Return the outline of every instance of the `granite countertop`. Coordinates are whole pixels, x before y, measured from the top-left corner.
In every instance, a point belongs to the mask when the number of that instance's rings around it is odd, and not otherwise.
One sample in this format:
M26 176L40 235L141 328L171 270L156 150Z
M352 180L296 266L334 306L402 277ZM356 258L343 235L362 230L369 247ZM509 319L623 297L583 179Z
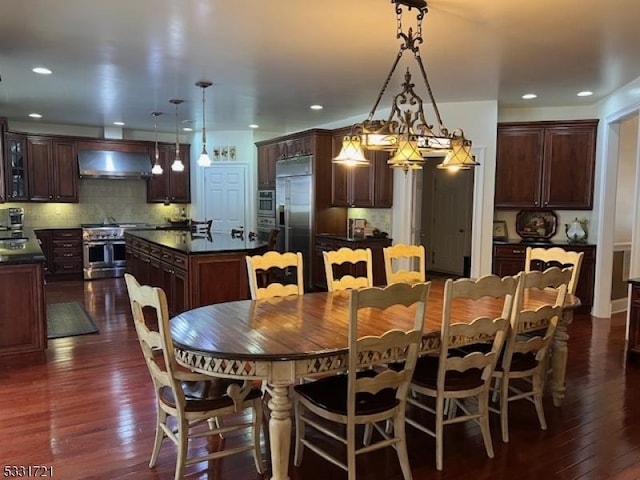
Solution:
M391 241L392 239L388 237L375 237L369 236L362 238L351 238L344 236L336 234L325 233L316 234L316 237L323 238L338 240L348 242L358 243L359 242L366 242L387 241Z
M629 280L628 278L628 283L629 283L635 286L640 286L640 278L630 278Z
M190 232L182 230L126 230L125 236L136 237L159 245L168 248L189 254L223 253L228 252L249 251L266 248L267 242L256 240L249 240L247 236L243 238L232 238L230 234L212 234L211 237L199 236L193 236Z
M32 229L30 229L20 231L20 238L16 237L17 233L9 231L0 231L0 265L28 264L45 262L46 260L39 243Z

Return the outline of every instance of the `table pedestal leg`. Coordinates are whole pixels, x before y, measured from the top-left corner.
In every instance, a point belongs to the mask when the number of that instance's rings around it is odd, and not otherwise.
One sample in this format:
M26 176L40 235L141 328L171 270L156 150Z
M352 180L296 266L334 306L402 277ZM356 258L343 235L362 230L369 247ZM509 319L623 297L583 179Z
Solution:
M291 412L292 403L289 397L289 386L270 386L268 391L272 394L268 404L270 411L269 429L271 453L272 480L289 480L288 471L288 466L291 443L291 433L292 429Z
M567 342L569 338L567 331L568 325L572 323L573 317L573 310L565 310L558 324L554 337L551 361L551 386L554 406L560 407L565 396L566 387L565 383L566 375L566 370L568 355L568 349Z

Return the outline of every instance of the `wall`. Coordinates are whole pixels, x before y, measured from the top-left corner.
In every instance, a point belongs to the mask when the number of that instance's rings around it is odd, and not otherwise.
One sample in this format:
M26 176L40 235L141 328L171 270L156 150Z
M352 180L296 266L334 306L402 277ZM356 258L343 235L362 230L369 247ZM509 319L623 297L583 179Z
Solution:
M634 196L636 171L636 153L638 146L638 142L637 138L639 125L639 119L637 114L620 122L618 165L618 171L616 187L615 220L614 243L620 243L631 242L633 219Z
M357 208L349 208L347 218L363 218L367 220L367 234L369 234L369 230L377 228L382 232L387 232L391 238L392 214L392 209Z

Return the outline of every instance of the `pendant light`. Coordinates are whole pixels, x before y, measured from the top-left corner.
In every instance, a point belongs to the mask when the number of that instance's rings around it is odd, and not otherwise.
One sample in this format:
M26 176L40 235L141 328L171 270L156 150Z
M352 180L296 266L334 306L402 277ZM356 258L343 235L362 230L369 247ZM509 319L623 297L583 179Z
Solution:
M205 116L205 89L212 85L212 83L208 81L200 81L195 84L202 89L202 151L200 156L198 159L198 165L204 167L211 166L212 162L207 152L206 147L206 139Z
M180 157L179 132L179 123L178 106L184 101L181 99L171 99L170 102L175 105L176 119L176 154L175 159L171 166L171 170L175 172L180 172L184 171L184 165Z
M163 171L162 167L159 162L158 136L157 125L157 117L163 114L161 112L152 112L151 114L154 118L155 143L155 160L154 164L152 168L152 175L162 175Z

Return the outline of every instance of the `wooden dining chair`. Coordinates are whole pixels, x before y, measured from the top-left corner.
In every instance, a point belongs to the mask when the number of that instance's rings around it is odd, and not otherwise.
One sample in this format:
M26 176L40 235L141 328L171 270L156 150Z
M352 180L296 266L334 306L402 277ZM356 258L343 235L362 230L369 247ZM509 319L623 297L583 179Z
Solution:
M385 264L386 283L389 284L399 282L423 282L426 280L425 265L425 250L423 245L413 245L397 244L392 246L383 248L383 253ZM400 262L413 263L417 263L417 270L411 269L396 268Z
M324 251L323 255L328 291L344 290L348 289L373 287L372 259L371 251L369 248L363 249L354 249L343 247L336 251ZM360 262L364 262L364 276L356 276L352 275ZM349 273L337 276L336 271L342 269L345 264L349 264Z
M584 255L584 252L568 251L559 247L544 248L538 247L527 247L525 257L525 272L529 272L533 270L538 270L542 271L550 267L558 267L563 268L571 266L573 269L571 279L568 287L567 294L575 295L577 285L580 273L581 266Z
M281 253L274 251L269 251L262 255L246 256L247 270L248 273L251 298L255 300L264 298L268 298L298 294L299 295L304 294L304 289L303 258L300 252L295 253L293 252ZM261 285L264 279L270 280L278 277L274 274L270 274L272 269L279 269L282 271L291 268L296 268L296 284L284 284L274 281L266 285ZM266 277L263 272L267 272Z
M534 404L542 431L547 429L542 400L546 374L546 362L556 328L561 315L572 273L572 268L561 269L557 267L551 267L543 272L535 271L521 273L510 322L511 326L502 357L492 375L495 380L494 389L494 397L499 396L498 408L492 407L491 410L500 414L502 439L506 444L509 440L508 427L508 418L509 402L526 399ZM534 310L522 308L524 297L534 289L541 290L554 288L558 291L554 303L540 306ZM524 329L533 330L534 333L526 336L520 335Z
M474 420L480 427L487 455L492 459L494 455L489 425L489 397L492 375L507 333L518 281L515 277L500 277L492 275L487 275L477 279L449 279L445 281L439 356L423 356L418 360L411 385L412 395L408 396L407 402L420 409L435 414L435 427L433 431L416 419L407 417L405 422L436 438L436 469L443 470L443 434L445 425ZM503 299L501 311L492 317L475 317L473 304L487 297ZM482 349L465 351L456 350L456 346L479 344L491 339L491 345L487 352ZM476 399L477 408L473 411L460 401L469 398ZM426 404L421 396L414 393L435 399L435 410ZM449 415L445 420L445 402L449 403ZM462 415L456 415L458 410L462 411Z
M168 437L178 448L174 479L181 480L184 475L185 466L252 450L257 471L263 473L260 438L263 415L262 392L249 382L240 383L186 371L178 365L174 356L174 348L169 328L169 317L165 293L161 288L140 285L132 275L124 274L137 336L153 382L156 398L157 416L155 440L149 465L150 469L155 466L163 440ZM227 450L221 450L191 457L186 456L195 449L190 449L190 440L241 431L252 429L250 445L239 445ZM226 423L222 427L222 419L250 409L252 413L251 422L244 419ZM152 312L158 331L152 330L147 326L144 311ZM205 423L208 428L195 428Z
M300 467L305 446L347 472L349 480L356 480L356 456L392 445L397 453L404 479L412 479L407 452L404 421L407 394L422 339L426 304L431 283L408 284L398 283L384 288L372 287L359 290L352 289L349 312L349 350L347 374L322 378L316 381L295 386L296 397L295 408L296 439L294 463ZM404 329L394 329L377 336L359 336L359 319L369 317L371 309L384 310L391 308L415 308L413 324ZM382 437L374 443L357 444L356 426L373 424ZM308 427L346 447L346 464L342 458L337 458L327 446L326 439L318 435L305 435ZM406 351L406 361L396 370L388 369L387 363L396 359ZM379 423L391 421L394 427L387 432ZM337 433L329 424L337 424L341 427Z

